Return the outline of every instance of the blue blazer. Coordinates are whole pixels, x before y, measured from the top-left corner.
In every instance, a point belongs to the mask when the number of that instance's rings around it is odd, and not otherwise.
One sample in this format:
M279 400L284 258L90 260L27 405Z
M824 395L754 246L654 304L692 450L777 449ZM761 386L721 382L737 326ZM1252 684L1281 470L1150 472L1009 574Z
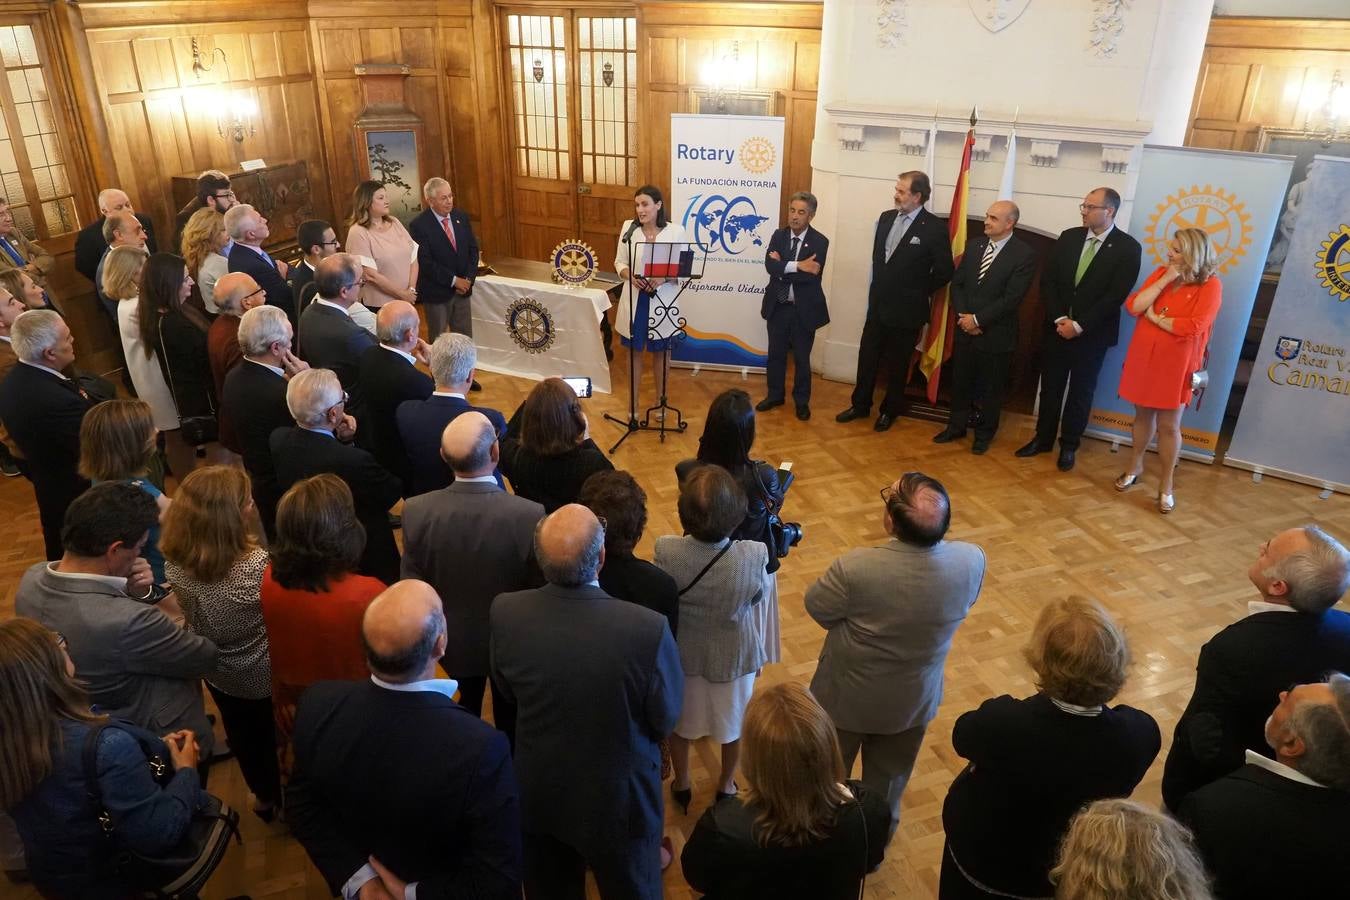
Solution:
M408 458L409 481L407 485L407 496L411 497L447 487L454 481L453 473L440 455L441 437L446 426L463 412L478 411L488 418L499 436L506 431L506 422L502 413L493 409L473 406L461 398L433 395L423 400L404 400L395 410L397 429ZM505 487L500 471L494 471L498 484Z
M479 248L466 213L457 207L449 213L457 244L452 247L435 213L428 208L412 220L408 227L409 234L418 243L418 259L419 269L417 287L419 302L446 302L457 296L453 286L455 277L465 277L470 283L470 294L476 276L479 253Z
M829 246L829 238L808 225L796 258L803 259L814 255L822 267L821 273L811 274L800 271L784 274L790 251L791 230L786 227L776 230L771 237L766 253L764 265L770 277L762 302L761 315L767 320L781 297L785 296L790 284L798 316L806 326L814 330L830 322L826 301L821 282ZM780 260L771 259L768 253L778 252Z
M260 287L266 291L266 304L281 308L290 319L293 329L298 327L296 310L291 288L274 265L270 265L255 249L236 243L232 246L228 258L229 272L242 272L253 277Z

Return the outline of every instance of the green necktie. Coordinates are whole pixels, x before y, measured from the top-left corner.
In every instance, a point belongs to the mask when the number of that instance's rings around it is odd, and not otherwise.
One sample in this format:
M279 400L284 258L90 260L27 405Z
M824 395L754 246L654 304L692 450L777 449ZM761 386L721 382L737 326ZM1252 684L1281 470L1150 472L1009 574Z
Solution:
M1094 258L1099 240L1095 236L1089 238L1082 251L1075 275L1075 286L1077 286Z

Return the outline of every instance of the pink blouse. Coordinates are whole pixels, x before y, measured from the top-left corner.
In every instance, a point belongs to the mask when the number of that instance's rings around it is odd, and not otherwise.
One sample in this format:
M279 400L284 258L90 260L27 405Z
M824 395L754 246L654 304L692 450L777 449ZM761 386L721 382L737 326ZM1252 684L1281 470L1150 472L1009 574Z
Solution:
M411 267L417 258L418 246L398 219L390 217L392 225L378 232L360 224L351 225L346 238L346 251L357 256L365 267L374 269L397 286L410 286ZM376 308L399 298L382 291L371 282L362 287L361 302L368 307Z

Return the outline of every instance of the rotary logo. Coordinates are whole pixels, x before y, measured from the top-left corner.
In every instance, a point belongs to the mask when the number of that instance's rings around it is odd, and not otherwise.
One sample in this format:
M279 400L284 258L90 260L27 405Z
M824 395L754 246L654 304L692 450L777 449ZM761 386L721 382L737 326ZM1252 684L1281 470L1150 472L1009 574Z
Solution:
M570 239L558 244L552 252L551 259L554 280L563 284L576 287L584 286L592 280L597 270L597 257L595 251L588 245L580 240Z
M760 137L751 137L742 143L740 150L740 157L744 168L749 172L755 174L760 174L768 171L774 164L776 156L773 144L767 139Z
M1342 302L1350 299L1350 225L1342 224L1338 230L1331 233L1328 240L1322 243L1315 264L1316 275L1322 279L1322 285Z
M1225 274L1245 255L1251 242L1252 229L1249 214L1236 195L1211 185L1192 185L1190 191L1182 187L1158 206L1149 222L1146 238L1156 264L1161 265L1167 260L1167 245L1175 231L1182 228L1200 228L1206 232L1218 260L1218 274Z
M545 352L554 342L556 335L552 315L542 304L530 297L523 297L511 303L506 312L505 323L509 334L515 343L528 353L537 354Z

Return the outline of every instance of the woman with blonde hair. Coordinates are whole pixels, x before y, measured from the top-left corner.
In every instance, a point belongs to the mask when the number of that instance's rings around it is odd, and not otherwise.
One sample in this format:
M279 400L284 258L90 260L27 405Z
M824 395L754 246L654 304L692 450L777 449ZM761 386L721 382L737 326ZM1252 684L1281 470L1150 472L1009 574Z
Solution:
M24 846L28 872L42 897L120 898L136 894L119 876L110 843L119 850L154 856L174 848L187 831L194 811L206 801L197 772L197 745L190 730L159 737L131 724L93 713L88 695L77 679L62 636L27 618L16 618L0 623L0 772L0 809L13 819ZM110 842L90 800L83 758L85 744L100 727L94 748L97 788L112 822ZM157 780L150 765L153 757L168 763L163 777Z
M1060 840L1071 818L1084 804L1100 798L1129 796L1160 751L1161 737L1156 721L1146 713L1125 705L1107 706L1124 685L1129 659L1125 636L1109 613L1097 602L1080 596L1046 603L1038 617L1024 655L1034 673L1038 693L1020 700L1004 694L957 718L951 738L954 750L970 762L950 786L942 811L946 836L939 888L939 900L981 900L1000 897L1045 898L1053 892L1048 876Z
M20 300L27 309L47 309L56 310L55 306L50 302L43 289L28 273L18 269L0 270L0 284L10 291L12 295Z
M1056 886L1054 900L1213 900L1209 880L1187 828L1165 814L1132 800L1109 799L1096 801L1073 818L1060 850L1059 861L1049 876Z
M189 275L195 284L194 292L200 299L203 309L213 317L221 312L214 302L214 287L219 278L228 273L228 261L225 255L225 249L230 241L221 213L210 207L202 207L189 218L184 228L181 241L181 254L186 263Z
M141 321L140 286L142 273L149 255L142 247L119 246L110 249L104 261L102 276L104 296L117 304L117 318L119 334L128 372L137 397L147 402L153 411L155 425L162 433L180 428L178 411L156 354L154 341L146 342Z
M261 584L269 558L249 529L253 507L250 478L241 468L208 465L185 476L162 523L161 548L167 561L166 568L192 631L214 642L220 648L216 671L205 679L246 782L255 799L253 811L265 821L271 821L281 794L271 696L269 644L261 608Z
M387 189L381 182L368 180L360 183L354 191L346 241L347 252L359 257L363 267L365 282L361 294L361 302L373 311L393 300L402 300L415 304L418 273L418 246L399 219L392 215Z
M813 900L844 900L858 897L864 876L881 864L889 836L890 814L885 797L869 793L860 782L846 779L835 728L827 713L801 685L789 681L762 691L751 700L744 717L742 773L747 783L740 794L720 801L701 816L680 859L688 884L712 898L764 898L809 897Z
M1221 305L1221 283L1215 274L1218 259L1205 231L1196 227L1177 230L1169 242L1166 265L1158 267L1125 303L1126 310L1138 320L1127 351L1118 394L1135 405L1130 468L1115 480L1116 491L1124 491L1138 483L1143 471L1145 453L1156 431L1161 468L1157 508L1165 515L1175 508L1173 480L1181 449L1181 415L1192 398L1194 373L1205 369L1209 338Z

